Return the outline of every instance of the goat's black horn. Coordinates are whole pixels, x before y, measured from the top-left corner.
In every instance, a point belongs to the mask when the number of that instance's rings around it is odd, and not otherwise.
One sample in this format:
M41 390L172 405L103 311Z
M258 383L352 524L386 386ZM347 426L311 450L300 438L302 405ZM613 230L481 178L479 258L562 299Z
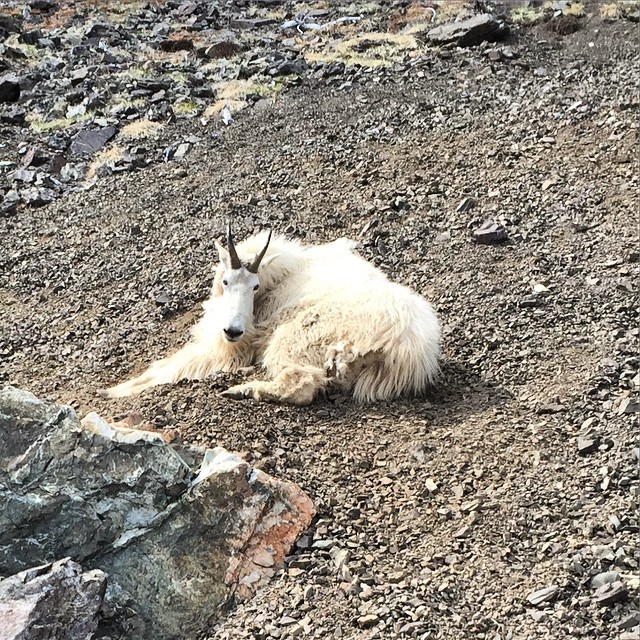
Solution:
M256 255L252 263L248 266L248 270L253 273L257 273L260 264L266 252L270 242L272 233L272 231L270 228L267 240L265 245L260 253Z
M237 253L233 240L231 230L231 224L229 221L227 229L227 248L229 253L231 264L231 269L240 269L242 265Z

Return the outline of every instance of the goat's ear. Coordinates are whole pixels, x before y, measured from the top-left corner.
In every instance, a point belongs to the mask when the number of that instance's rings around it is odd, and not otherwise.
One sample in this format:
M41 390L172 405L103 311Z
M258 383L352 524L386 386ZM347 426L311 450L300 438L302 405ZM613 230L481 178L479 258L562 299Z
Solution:
M222 263L226 270L230 270L230 256L227 250L222 246L218 240L214 240L215 245L219 255L220 262Z
M278 258L281 254L274 254L263 259L260 264L259 270L265 269L271 262Z

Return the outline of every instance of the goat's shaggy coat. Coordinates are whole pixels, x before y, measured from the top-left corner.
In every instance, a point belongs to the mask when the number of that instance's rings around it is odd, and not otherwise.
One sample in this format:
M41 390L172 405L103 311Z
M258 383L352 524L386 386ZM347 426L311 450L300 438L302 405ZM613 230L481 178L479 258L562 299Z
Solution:
M422 392L438 372L440 330L436 315L427 301L406 287L390 282L382 272L351 251L356 244L345 239L318 246L305 246L281 236L273 237L257 275L260 285L253 302L253 318L248 318L242 337L233 343L225 339L223 279L230 268L224 258L217 270L210 298L203 304L204 314L193 330L192 341L172 356L156 362L139 377L102 392L106 397L121 397L136 394L154 385L176 382L182 378L201 379L216 371L236 371L257 363L265 369L267 380L250 382L230 388L224 395L235 398L250 398L306 405L328 385L353 392L354 400L361 402L390 399L396 396ZM265 247L268 236L263 232L237 245L237 255L245 266Z

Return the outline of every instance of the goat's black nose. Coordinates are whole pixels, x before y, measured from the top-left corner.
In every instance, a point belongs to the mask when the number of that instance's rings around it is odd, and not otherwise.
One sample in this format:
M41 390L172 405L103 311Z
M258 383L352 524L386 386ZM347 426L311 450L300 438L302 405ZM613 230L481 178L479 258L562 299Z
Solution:
M224 329L224 333L228 340L236 340L242 336L244 332L245 331L241 330L231 327Z

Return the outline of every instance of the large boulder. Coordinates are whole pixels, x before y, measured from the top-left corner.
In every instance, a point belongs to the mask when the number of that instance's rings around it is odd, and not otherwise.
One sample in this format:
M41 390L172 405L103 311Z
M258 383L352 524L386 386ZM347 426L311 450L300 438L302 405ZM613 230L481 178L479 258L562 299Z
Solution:
M485 13L476 15L469 19L440 26L428 31L427 38L434 45L453 45L461 47L468 47L480 44L484 41L496 41L502 39L508 32L507 25L490 14Z
M24 571L0 581L0 640L90 640L98 627L98 617L102 604L106 582L106 575L99 569L84 573L80 565L67 558L62 560Z
M272 478L226 450L171 446L162 433L109 424L92 412L81 423L71 408L41 401L30 394L8 386L0 391L0 505L0 576L6 576L68 556L88 569L98 569L108 574L101 628L131 638L191 638L204 630L232 600L248 598L274 575L297 537L308 527L315 512L311 500L294 484Z

